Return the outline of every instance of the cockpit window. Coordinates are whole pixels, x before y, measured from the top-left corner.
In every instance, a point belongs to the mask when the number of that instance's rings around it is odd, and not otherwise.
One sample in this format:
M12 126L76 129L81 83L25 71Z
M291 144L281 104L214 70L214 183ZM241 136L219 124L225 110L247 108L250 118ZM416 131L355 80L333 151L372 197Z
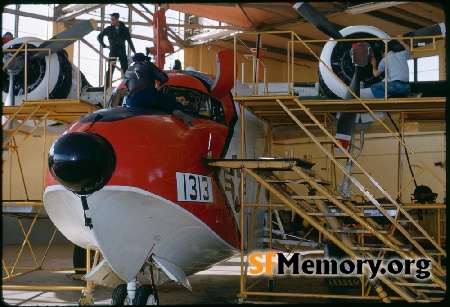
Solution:
M213 97L207 94L200 91L188 88L172 86L164 86L163 92L173 97L179 102L184 105L185 111L191 113L196 114L202 117L208 118L222 124L225 124L225 120L221 102Z
M111 108L115 107L122 106L124 98L128 93L127 87L122 89L120 89L113 93L110 99L108 106Z

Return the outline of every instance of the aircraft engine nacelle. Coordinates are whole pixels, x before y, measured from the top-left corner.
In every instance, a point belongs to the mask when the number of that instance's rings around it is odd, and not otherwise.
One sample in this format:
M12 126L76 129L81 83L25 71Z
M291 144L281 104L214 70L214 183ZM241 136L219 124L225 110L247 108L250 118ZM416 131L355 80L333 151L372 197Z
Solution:
M324 45L320 58L345 84L349 85L354 74L354 67L350 53L351 48L349 46L352 42L337 42L332 39ZM319 63L319 83L326 96L330 98L344 98L347 91L346 87L321 63ZM348 39L361 38L385 38L389 36L386 33L374 27L368 26L360 25L347 27L339 31L343 37ZM361 79L361 97L363 97L364 89L382 80L373 76L372 69L370 62L361 69L360 81ZM382 40L368 40L367 42L373 50L378 50L382 44ZM374 55L377 59L378 63L382 56L376 51Z
M40 100L47 99L47 93L50 99L73 99L77 97L78 75L78 68L73 65L68 58L67 54L63 49L50 55L33 60L28 60L27 69L25 66L25 53L22 52L18 55L20 64L18 70L14 72L14 84L13 88L14 94L14 105L20 105L25 98L25 70L27 70L27 100ZM2 86L2 101L6 106L11 104L8 100L10 74L6 70L2 72L3 85ZM3 50L4 56L7 49L18 49L26 40L37 40L37 38L31 37L23 37L12 40L3 46ZM43 42L30 42L28 45L28 52L31 53L33 48L38 48ZM89 84L82 74L80 79L81 83L81 89Z

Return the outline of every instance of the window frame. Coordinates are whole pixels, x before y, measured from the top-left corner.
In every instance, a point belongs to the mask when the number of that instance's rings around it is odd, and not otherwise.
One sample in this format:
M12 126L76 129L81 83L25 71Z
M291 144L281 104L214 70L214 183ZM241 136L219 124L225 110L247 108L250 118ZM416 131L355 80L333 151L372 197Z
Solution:
M439 62L440 64L440 59L439 55L430 55L430 56L414 58L413 59L409 59L408 62L412 61L413 75L412 73L413 79L414 80L408 80L411 82L417 82L434 81L440 81L440 69ZM418 72L419 66L419 60L421 59L430 58L433 57L437 58L437 70L429 70L432 71L437 71L438 76L437 80L421 80L419 81L419 70ZM410 74L411 76L411 72L410 70Z

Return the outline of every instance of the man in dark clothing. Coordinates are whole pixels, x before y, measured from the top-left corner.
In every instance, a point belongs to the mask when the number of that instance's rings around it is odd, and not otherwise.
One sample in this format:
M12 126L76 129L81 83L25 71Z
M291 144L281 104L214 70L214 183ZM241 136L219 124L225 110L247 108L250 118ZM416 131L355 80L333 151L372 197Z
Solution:
M177 59L176 59L174 63L174 65L172 69L175 70L180 71L178 70L182 70L181 61Z
M155 65L148 60L150 59L142 53L136 53L133 57L133 65L125 71L124 82L127 87L128 91L127 105L131 107L153 107L165 110L171 113L175 116L183 121L187 125L191 127L194 126L194 120L188 115L183 112L184 106L172 97L161 92L155 88L155 80L158 80L162 84L168 81L169 77L165 72L161 70Z
M130 33L128 29L123 22L119 21L120 13L110 13L111 19L111 25L107 27L102 31L100 33L97 38L100 44L104 48L110 48L109 57L118 57L120 62L121 68L124 72L128 69L128 64L126 52L125 41L127 41L131 49L134 54L136 53L134 45L131 39ZM111 61L115 60L108 60L108 69L106 77L106 84L109 88L110 84L109 76L110 77L109 69ZM106 46L103 41L103 36L107 36L109 42L109 46ZM112 66L111 75L112 76L116 67Z

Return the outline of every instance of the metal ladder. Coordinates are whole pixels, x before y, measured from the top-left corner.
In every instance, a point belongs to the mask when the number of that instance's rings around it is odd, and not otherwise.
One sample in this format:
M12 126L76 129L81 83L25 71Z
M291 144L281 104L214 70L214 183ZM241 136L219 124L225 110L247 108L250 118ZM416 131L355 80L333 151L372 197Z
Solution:
M389 229L385 229L361 209L352 203L333 188L330 183L322 179L312 170L293 165L282 170L297 175L298 179L281 179L272 172L270 168L261 168L255 169L244 167L244 170L271 193L297 214L298 214L345 252L354 259L380 258L380 253L390 251L405 259L414 259L418 257L431 257L425 253L421 254L409 244L401 241L392 235L393 230L401 225L393 224ZM378 276L381 281L407 301L412 302L418 302L431 301L436 295L441 299L445 293L446 285L438 276L445 276L445 273L439 265L433 263L433 273L428 281L419 283L412 278L408 278L389 275ZM287 184L306 184L316 191L315 195L299 195ZM356 234L370 234L378 239L378 244L361 244L351 237ZM377 292L383 294L382 299L388 299L386 293L379 284L367 285L368 289L372 285ZM350 227L339 221L344 217L353 219L352 225L356 225L359 227ZM373 209L377 209L376 204Z
M289 114L294 121L321 149L334 164L338 168L346 175L355 186L359 188L364 195L370 200L376 210L379 210L389 221L392 224L389 236L382 235L376 228L372 228L373 220L370 219L364 223L358 222L366 229L373 234L379 233L379 239L390 248L397 252L403 258L421 256L431 260L433 264L433 271L436 276L441 276L445 275L445 270L433 259L437 256L441 256L446 257L446 253L438 243L418 224L416 220L382 188L369 173L362 168L350 154L341 148L350 160L356 165L386 197L390 201L390 205L395 207L397 215L393 218L364 186L357 181L352 174L348 173L344 165L338 162L331 151L324 147L323 144L307 129L312 124L304 125L292 111L301 111L308 115L313 122L315 126L319 127L334 144L341 146L338 142L323 126L305 106L303 106L300 100L294 98L294 102L299 107L289 109L281 100L276 100L287 114ZM310 185L342 210L346 207L353 205L347 200L340 201L333 193L337 192L332 190L330 185L319 185L316 181L311 180ZM401 244L394 236L395 233L401 233L407 241L414 249L407 253L397 248L393 248L396 244ZM401 216L401 221L405 223L418 234L412 237L399 221ZM445 291L445 286L440 279L433 278L436 284ZM292 169L306 181L305 174L300 169ZM425 243L432 246L436 250L430 251L425 250L422 246ZM434 291L421 289L418 293L434 292ZM403 286L408 283L403 280L399 284ZM409 284L414 285L418 283L411 282ZM425 164L424 170L428 168ZM385 253L385 251L380 251L380 253Z

